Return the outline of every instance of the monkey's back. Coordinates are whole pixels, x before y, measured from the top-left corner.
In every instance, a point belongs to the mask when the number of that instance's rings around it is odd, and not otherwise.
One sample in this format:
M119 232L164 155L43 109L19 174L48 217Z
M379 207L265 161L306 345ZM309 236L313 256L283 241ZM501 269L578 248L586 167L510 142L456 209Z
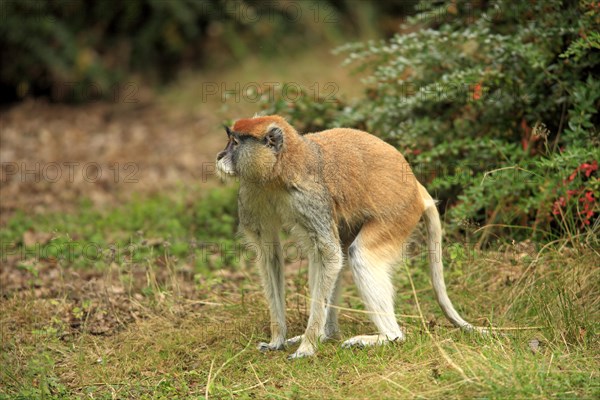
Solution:
M389 221L398 220L412 228L418 221L424 209L423 201L420 195L417 181L407 161L395 148L382 140L364 131L345 128L338 128L305 135L305 139L315 143L319 146L323 163L322 178L332 197L337 218L351 224L361 223L369 219L377 219ZM357 215L364 221L355 221Z

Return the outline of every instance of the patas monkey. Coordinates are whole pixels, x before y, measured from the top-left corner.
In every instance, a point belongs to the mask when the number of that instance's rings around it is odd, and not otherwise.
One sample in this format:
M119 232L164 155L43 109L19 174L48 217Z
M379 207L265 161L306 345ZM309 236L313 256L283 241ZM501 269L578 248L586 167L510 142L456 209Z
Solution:
M405 338L394 315L394 293L390 273L393 266L400 258L403 244L423 215L427 226L431 279L436 297L446 317L455 325L467 331L478 330L462 318L454 308L446 292L441 255L442 229L434 200L416 179L405 159L395 148L374 136L359 130L338 128L300 136L282 117L274 115L238 120L231 128L225 127L229 140L225 149L217 155L217 171L220 175L239 178L239 214L241 231L249 241L261 249L259 264L271 319L271 342L258 344L260 350L279 350L292 343L300 342L299 348L289 358L295 358L313 355L318 341L338 336L337 303L340 291L340 272L345 263L349 266L365 306L378 331L378 335L360 335L343 342L343 347L376 345ZM283 256L278 234L282 226L291 226L307 252L309 261L310 314L304 335L286 341L286 331Z

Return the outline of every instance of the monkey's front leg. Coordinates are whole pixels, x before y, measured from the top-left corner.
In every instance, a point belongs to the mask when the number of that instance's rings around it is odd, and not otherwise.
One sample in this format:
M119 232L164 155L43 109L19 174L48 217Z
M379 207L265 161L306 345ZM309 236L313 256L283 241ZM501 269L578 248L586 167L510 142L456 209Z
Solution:
M322 340L323 341L335 340L340 339L340 335L338 321L339 306L342 288L342 274L340 270L337 278L330 301L328 303L326 311L326 320ZM305 335L301 335L295 336L286 340L285 345L289 347L299 344ZM309 288L315 287L311 280L313 278L309 277Z
M290 359L299 358L313 355L320 340L325 339L325 326L328 304L331 299L337 279L342 267L342 253L340 248L337 244L332 245L336 240L324 241L316 244L314 250L309 252L309 286L311 297L309 318L306 330L302 337L300 345L296 352L289 356Z
M258 344L258 349L262 351L273 350L280 350L284 349L286 334L285 303L285 287L282 249L279 240L278 235L275 233L271 235L272 240L268 241L263 240L259 241L261 254L259 262L260 266L264 292L269 305L270 317L271 339L269 343L262 342Z

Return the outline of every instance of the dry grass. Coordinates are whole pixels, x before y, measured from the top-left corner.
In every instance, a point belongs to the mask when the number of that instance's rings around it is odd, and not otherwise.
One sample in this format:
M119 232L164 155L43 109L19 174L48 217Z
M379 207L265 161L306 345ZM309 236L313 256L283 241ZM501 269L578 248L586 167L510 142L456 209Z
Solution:
M80 285L66 266L60 276L70 276L64 284L45 294L29 289L4 293L2 300L2 357L1 390L5 396L117 398L199 398L397 398L532 397L536 398L598 396L599 345L598 341L600 272L594 251L582 249L578 251L548 252L533 264L531 259L504 264L498 254L480 253L458 277L455 268L449 268L451 295L464 314L480 324L488 319L497 327L510 327L506 337L488 338L465 335L447 325L433 300L425 274L418 267L411 268L415 289L405 271L399 270L396 279L399 290L396 312L402 315L409 336L406 343L361 350L342 350L337 343L323 343L317 357L289 362L285 352L259 353L254 344L268 337L268 315L253 267L243 267L239 272L215 271L200 283L182 269L175 259L171 269L152 264L146 271L146 277L122 265L98 276L96 287ZM288 311L291 335L300 333L306 319L306 295L305 266L296 266L288 269ZM344 337L372 331L352 285L348 287L342 300L341 323ZM93 330L99 315L116 322L106 331ZM122 282L131 282L132 272L136 278L128 288ZM82 307L82 299L88 299L87 309Z

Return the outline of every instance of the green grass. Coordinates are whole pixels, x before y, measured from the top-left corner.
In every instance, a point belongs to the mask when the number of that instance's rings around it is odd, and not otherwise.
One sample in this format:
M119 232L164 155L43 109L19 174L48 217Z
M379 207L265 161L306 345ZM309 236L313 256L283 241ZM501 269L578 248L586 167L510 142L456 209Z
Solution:
M226 247L233 247L236 228L236 192L234 188L217 188L203 196L193 192L183 192L176 196L156 196L149 198L137 198L119 207L106 210L96 210L85 199L76 214L59 213L31 216L19 211L0 232L3 252L9 255L24 255L21 260L44 258L62 259L69 265L89 267L90 261L99 266L116 260L110 254L112 249L120 262L142 262L150 253L163 252L167 246L170 255L177 256L187 255L194 252L195 243L219 243ZM29 243L23 238L29 230L33 243ZM236 261L225 258L226 263ZM201 257L199 263L207 257Z
M490 338L464 334L449 326L435 303L422 256L412 259L409 275L399 267L394 279L397 288L396 311L408 335L405 343L360 350L341 350L338 342L322 343L316 357L291 362L285 358L292 350L262 354L255 347L257 342L268 338L269 320L255 267L244 261L229 262L224 254L211 251L210 262L190 261L189 252L199 256L203 242L234 243L235 191L226 187L192 202L187 195L135 200L116 208L100 212L84 205L76 215L55 214L35 217L16 215L2 230L3 244L10 240L20 250L25 231L53 232L57 240L95 241L103 245L135 243L141 257L105 258L92 263L85 257L25 260L8 255L3 265L29 279L22 289L4 291L0 301L2 332L0 382L0 398L211 398L334 399L363 398L599 398L600 344L597 337L600 330L600 271L597 251L587 246L547 247L522 257L510 244L499 251L459 251L460 244L448 244L453 250L446 259L449 293L460 312L472 322L506 328L506 337ZM307 318L306 262L288 265L288 316L290 335L301 333ZM347 276L340 319L343 338L373 331L352 282ZM201 245L177 249L177 242L189 243L193 237ZM172 245L148 240L159 237Z

